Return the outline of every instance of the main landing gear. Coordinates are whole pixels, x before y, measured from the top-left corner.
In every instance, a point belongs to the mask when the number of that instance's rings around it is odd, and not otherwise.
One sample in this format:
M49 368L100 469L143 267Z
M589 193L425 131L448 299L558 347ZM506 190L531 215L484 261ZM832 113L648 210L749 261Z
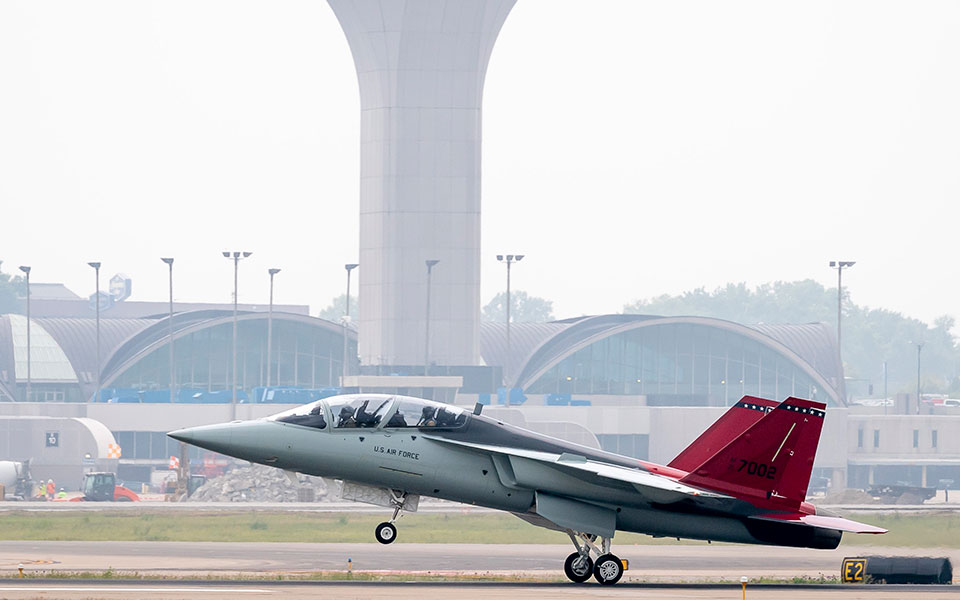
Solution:
M624 565L620 558L610 553L611 538L600 538L601 542L599 547L595 544L597 537L593 535L568 530L567 532L577 551L567 557L564 563L564 573L572 581L576 583L582 583L588 580L592 574L599 583L605 585L612 585L618 582L623 575ZM591 553L598 555L595 561L590 557Z
M407 495L406 492L399 493L394 490L389 490L391 497L391 504L394 510L393 516L389 521L380 523L375 530L375 536L378 542L385 545L393 542L397 536L397 529L394 523L398 518L402 516L402 508Z

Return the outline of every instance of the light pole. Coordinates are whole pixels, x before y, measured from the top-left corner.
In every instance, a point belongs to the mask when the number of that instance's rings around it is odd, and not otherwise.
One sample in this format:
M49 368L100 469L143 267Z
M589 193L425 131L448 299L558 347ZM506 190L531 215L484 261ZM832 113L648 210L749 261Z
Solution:
M26 284L26 310L27 350L27 374L26 397L26 401L30 402L32 384L31 369L31 322L30 324L31 310L30 276L31 266L20 266L19 269L25 274Z
M857 263L851 260L830 260L830 266L837 270L837 353L840 357L840 364L843 365L843 351L840 346L840 318L843 313L843 270L848 269Z
M266 387L269 388L271 384L272 358L272 330L273 308L274 276L282 270L278 268L270 268L268 271L270 282L269 310L268 314L267 367Z
M247 258L252 255L252 252L242 252L236 251L232 252L222 251L223 257L233 261L234 267L233 321L232 344L232 393L231 408L232 420L236 420L237 388L237 323L238 285L238 265L240 260Z
M837 325L838 351L840 355L842 366L841 333L842 299L842 273L844 268L849 268L856 264L855 261L830 261L828 265L832 268L836 268L838 272L837 313L838 320Z
M917 401L916 414L920 414L921 392L921 352L924 345L923 341L916 344L917 348Z
M424 357L424 375L428 375L430 336L430 306L431 292L432 270L440 261L437 259L427 259L425 262L427 270L426 306L425 340Z
M348 335L347 328L350 317L350 293L351 273L353 269L357 268L360 264L354 263L344 264L347 276L346 283L345 314L342 321L343 333L343 358L341 387L345 386L345 378L349 375L348 360Z
M837 310L837 346L839 367L842 371L843 365L842 359L841 330L842 302L842 273L844 268L849 268L857 263L854 261L829 261L829 267L837 269L838 275ZM845 386L842 378L840 378L840 384L842 387L842 393L845 399Z
M170 402L175 403L175 374L174 351L174 340L173 317L174 312L173 303L173 268L174 258L161 258L162 262L168 265L169 269L169 316L168 320L169 342L169 371L170 393Z
M511 309L511 267L512 263L521 261L525 255L497 255L497 260L506 264L506 357L503 374L504 384L506 384L508 377L508 368L510 363L511 341L510 329L511 323L510 315ZM508 393L508 404L509 402L509 391Z
M95 296L96 326L96 370L97 374L96 381L96 402L100 401L101 372L100 357L100 304L99 271L101 266L101 262L88 262L88 265L95 270L96 287Z

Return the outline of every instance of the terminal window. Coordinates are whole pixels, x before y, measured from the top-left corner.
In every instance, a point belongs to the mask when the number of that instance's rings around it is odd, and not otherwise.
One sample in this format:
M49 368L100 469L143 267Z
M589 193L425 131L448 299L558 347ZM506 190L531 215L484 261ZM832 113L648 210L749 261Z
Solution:
M931 444L932 448L937 448L938 440L938 434L937 430L931 430Z
M875 448L879 448L880 442L880 431L879 429L875 429L873 433L873 447Z
M918 448L919 446L919 430L914 428L913 433L913 448Z

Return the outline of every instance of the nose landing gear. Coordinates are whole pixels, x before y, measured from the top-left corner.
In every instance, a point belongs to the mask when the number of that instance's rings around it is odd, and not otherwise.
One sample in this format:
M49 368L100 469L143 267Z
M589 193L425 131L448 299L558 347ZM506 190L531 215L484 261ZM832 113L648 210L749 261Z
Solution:
M397 536L397 529L394 523L398 518L402 516L402 509L407 496L407 492L398 493L393 490L389 490L391 497L391 504L394 509L393 517L389 521L380 523L375 530L375 536L378 542L385 545L393 542Z
M567 530L567 532L577 551L567 557L564 563L564 574L575 583L582 583L588 580L592 574L601 585L612 585L616 583L623 577L624 565L621 559L610 552L611 538L601 538L601 544L599 548L593 543L598 539L594 535ZM596 561L591 559L591 552L597 555Z

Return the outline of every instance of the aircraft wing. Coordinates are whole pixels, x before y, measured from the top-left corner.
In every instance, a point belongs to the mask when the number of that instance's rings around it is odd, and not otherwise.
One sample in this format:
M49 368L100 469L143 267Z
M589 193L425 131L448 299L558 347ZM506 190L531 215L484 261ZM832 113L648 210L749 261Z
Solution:
M630 484L644 496L658 503L671 503L689 499L715 499L734 500L729 496L696 488L672 479L644 471L586 459L584 456L568 453L559 454L475 443L449 439L431 435L424 435L425 438L441 443L468 448L485 453L504 455L511 458L524 459L552 466L575 476L588 474L607 480Z
M768 514L751 516L750 519L790 523L855 533L874 534L884 534L887 530L870 525L857 522L840 517L821 515L810 515L797 513L789 514Z

